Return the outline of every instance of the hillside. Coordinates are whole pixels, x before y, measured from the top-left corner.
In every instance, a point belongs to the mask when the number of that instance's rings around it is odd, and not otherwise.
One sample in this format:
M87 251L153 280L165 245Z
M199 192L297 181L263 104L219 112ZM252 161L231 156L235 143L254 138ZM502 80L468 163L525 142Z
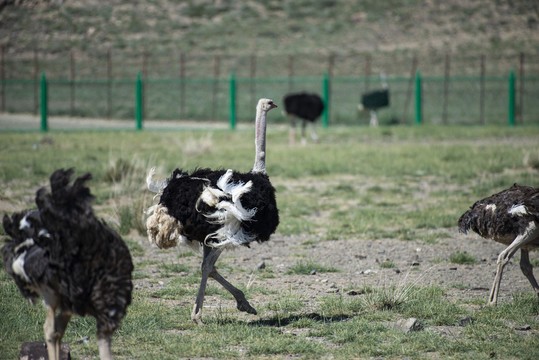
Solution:
M54 51L75 47L82 51L103 47L121 49L145 48L150 51L165 52L171 49L186 51L236 53L257 51L261 53L280 52L286 53L320 51L324 52L405 51L487 51L536 50L539 43L539 4L533 0L475 0L425 1L413 0L365 1L333 0L313 1L299 0L279 1L275 0L263 1L203 0L178 2L170 0L139 1L111 0L105 3L97 0L62 1L16 0L4 0L0 18L0 43L17 52L37 47Z
M485 53L497 57L509 56L513 59L521 51L536 56L539 45L539 6L536 0L452 0L444 1L396 0L378 1L324 0L318 1L296 0L248 0L244 1L222 0L191 0L187 1L159 0L145 1L113 0L105 2L97 0L2 0L0 4L0 45L5 46L6 58L31 58L36 48L42 57L65 59L67 51L76 51L78 58L103 57L108 48L127 60L144 51L163 56L173 53L240 55L255 53L259 55L314 54L326 56L330 54L370 54L395 57L417 55L421 58L429 56L441 56L448 52L460 57L475 56ZM406 74L409 68L407 59Z

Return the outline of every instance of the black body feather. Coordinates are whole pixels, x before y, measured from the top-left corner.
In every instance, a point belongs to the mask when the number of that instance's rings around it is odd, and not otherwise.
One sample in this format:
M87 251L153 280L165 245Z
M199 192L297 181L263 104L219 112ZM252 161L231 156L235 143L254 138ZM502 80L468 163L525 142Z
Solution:
M536 188L515 184L510 188L488 197L474 203L471 208L462 215L458 221L458 226L460 231L466 233L471 230L483 237L490 238L503 243L510 244L517 235L524 233L530 221L539 222L539 188ZM521 205L525 211L513 212L510 210ZM539 239L529 245L539 246Z
M285 96L283 100L284 105L286 113L290 115L294 115L302 119L307 120L313 122L321 115L324 109L324 104L320 96L316 94L302 93L296 94L290 94Z
M159 203L165 206L168 210L170 215L177 219L182 225L182 235L188 239L194 241L204 242L207 236L215 232L220 226L209 221L206 215L213 213L218 209L198 200L205 186L217 187L217 182L221 176L225 174L227 170L196 169L190 174L177 168L170 178L161 196ZM241 226L245 231L255 235L258 242L269 241L270 235L274 233L279 223L279 219L275 196L275 190L266 174L258 173L242 173L234 171L231 180L236 183L240 182L245 183L252 181L252 190L241 196L241 204L246 209L252 209L256 208L256 212L252 220L243 222ZM206 241L211 243L211 237Z
M35 298L42 294L43 289L53 293L61 311L83 316L90 315L97 319L98 332L110 333L118 327L131 301L132 283L131 279L133 266L129 250L119 235L102 221L96 218L91 207L92 196L89 189L83 184L92 177L89 173L76 179L73 185L69 185L73 170L56 170L50 178L52 193L43 188L39 190L36 197L37 210L15 213L11 217L4 215L3 226L9 237L2 251L5 270L14 280L25 298ZM14 261L22 262L26 278L13 270L13 266Z

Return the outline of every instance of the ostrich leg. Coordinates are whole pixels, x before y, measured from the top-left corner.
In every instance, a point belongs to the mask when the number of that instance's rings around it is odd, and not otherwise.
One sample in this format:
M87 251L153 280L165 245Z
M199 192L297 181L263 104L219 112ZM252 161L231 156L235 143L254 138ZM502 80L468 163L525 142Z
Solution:
M526 244L531 242L535 240L539 235L539 230L534 222L530 222L524 234L518 235L512 243L503 251L500 254L497 261L497 270L493 285L490 292L489 301L488 305L497 305L498 294L502 276L503 270L505 266L510 260L513 256L517 250Z
M240 290L235 287L220 275L215 268L209 275L220 284L233 295L237 302L237 309L241 311L247 312L247 313L256 315L257 314L256 310L252 307L246 299L244 293Z
M306 136L306 132L307 120L303 119L302 121L301 138L301 142L304 147L307 143Z
M295 136L296 120L294 116L291 116L290 124L289 137L289 145L294 145L295 143Z
M47 311L46 320L44 326L44 330L48 353L49 359L60 359L61 345L61 341L71 317L72 314L61 312L55 317L55 309L53 306L47 305Z
M97 342L99 350L100 360L112 360L111 343L112 334L110 333L99 333L97 336Z
M43 327L44 331L47 348L48 356L50 360L60 360L59 353L60 349L56 347L57 342L56 339L57 335L55 329L55 310L52 306L48 305L46 307L46 319Z
M224 248L212 248L208 246L204 245L203 250L202 275L198 293L192 313L191 317L192 321L197 323L200 325L202 324L201 317L202 309L208 277L209 277L214 268L215 263L222 252Z
M318 143L319 141L319 139L315 131L315 127L314 122L310 122L309 124L311 135L311 139L312 137L313 142Z
M521 254L520 267L523 273L527 278L532 286L537 296L539 296L539 286L533 274L533 267L530 262L529 259L529 253L527 250L521 249Z

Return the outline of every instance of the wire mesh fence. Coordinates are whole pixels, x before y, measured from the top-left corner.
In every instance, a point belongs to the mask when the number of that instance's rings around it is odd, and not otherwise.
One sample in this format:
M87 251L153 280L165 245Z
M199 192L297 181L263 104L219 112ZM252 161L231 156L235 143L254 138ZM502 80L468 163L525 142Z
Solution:
M532 56L501 57L496 61L487 61L485 56L469 58L444 56L428 62L403 56L389 60L363 55L338 55L238 56L173 54L166 58L147 53L137 56L120 58L110 51L88 59L70 52L62 61L52 55L38 56L36 52L25 57L19 62L2 59L0 82L0 120L9 114L20 113L38 115L41 103L39 70L47 69L48 82L47 113L52 117L72 117L89 128L97 127L96 119L113 119L131 128L139 105L146 128L158 122L191 121L202 124L210 122L229 123L231 116L231 74L235 74L234 118L239 122L251 122L258 97L269 97L279 103L285 94L304 91L322 94L327 90L328 125L368 125L370 113L360 108L360 99L364 93L387 86L390 93L390 106L377 111L380 124L411 124L419 122L430 124L507 124L510 115L509 94L513 92L515 105L513 116L516 124L539 124L539 67ZM136 79L134 69L141 69L142 85L142 104L136 104ZM517 68L514 87L510 90L508 80L510 72L507 68L513 65ZM421 99L417 95L416 72L421 66ZM287 122L286 116L278 116L277 122ZM36 124L29 126L39 128L39 119L33 119ZM330 81L324 85L324 70ZM8 128L0 121L0 130ZM383 81L377 73L385 74ZM418 100L421 112L418 119Z
M508 124L509 83L507 77L422 77L421 88L422 119L417 120L417 102L414 79L404 77L386 78L391 106L377 110L380 124L412 124L419 121L428 124L496 124L501 125ZM164 122L171 121L221 122L226 124L230 119L230 81L223 79L144 79L143 84L142 116L145 126L156 121ZM87 125L90 129L94 118L124 120L127 126L134 120L137 106L135 94L136 79L100 79L94 80L48 80L48 116L71 117L79 118L79 122L87 118ZM238 79L235 91L235 122L252 122L257 98L268 97L280 103L284 94L303 91L323 94L323 78L293 78ZM327 103L329 107L328 119L329 125L368 125L370 112L360 108L360 98L365 92L381 88L378 78L358 78L336 77L330 79ZM5 83L5 106L8 113L36 113L41 101L39 84L30 80L10 80ZM515 90L516 103L514 116L516 124L539 124L539 77L525 77L523 85L516 81ZM288 121L284 115L280 115L274 120L279 123ZM35 124L39 128L39 119Z

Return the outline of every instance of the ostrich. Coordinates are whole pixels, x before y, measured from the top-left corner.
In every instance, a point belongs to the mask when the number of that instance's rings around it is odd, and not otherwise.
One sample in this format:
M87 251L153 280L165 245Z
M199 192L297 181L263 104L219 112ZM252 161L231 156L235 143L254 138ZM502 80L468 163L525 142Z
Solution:
M366 109L370 111L370 119L369 123L371 127L378 127L377 111L378 109L389 106L389 90L386 78L386 75L383 71L380 75L382 86L382 90L378 90L366 93L362 95L361 99L361 103L359 107L360 110Z
M196 169L190 174L177 168L168 179L160 183L152 180L156 168L151 169L147 178L148 189L160 195L160 201L149 209L149 216L146 223L150 243L154 243L160 248L167 248L177 245L178 241L195 249L202 247L203 257L201 282L191 316L193 322L201 324L201 314L208 277L213 278L234 296L238 310L257 315L256 311L247 301L243 292L233 286L218 273L214 265L224 249L233 246L243 245L247 246L254 241L263 242L268 240L278 227L279 217L275 197L275 191L266 173L265 163L266 145L266 121L267 111L277 107L270 99L260 99L256 109L255 161L252 171L245 173L229 170Z
M289 94L284 97L283 101L285 109L284 113L291 118L290 138L289 140L290 144L295 144L295 121L296 117L302 118L302 131L301 136L303 145L307 144L306 143L305 129L308 120L311 133L311 137L314 142L318 142L318 137L314 129L314 122L322 113L324 109L324 104L320 96L316 94L302 93L298 93L294 94Z
M460 232L467 233L470 229L483 237L509 246L499 254L497 261L497 272L489 296L489 305L496 305L502 276L503 269L519 248L521 252L520 268L533 287L535 292L539 297L539 286L533 274L533 268L529 260L529 251L539 248L539 188L536 188L514 184L513 186L489 197L478 201L457 220Z
M70 185L73 169L55 171L50 178L51 194L44 187L37 191L35 200L38 210L21 211L3 218L3 226L9 238L2 249L4 268L16 283L22 295L33 303L42 295L46 309L46 318L44 330L49 360L59 360L61 340L72 315L93 316L97 321L97 337L100 359L111 360L111 336L119 326L131 301L132 284L131 277L133 266L129 250L118 234L94 216L91 206L92 195L84 183L91 178L91 174L80 176Z

